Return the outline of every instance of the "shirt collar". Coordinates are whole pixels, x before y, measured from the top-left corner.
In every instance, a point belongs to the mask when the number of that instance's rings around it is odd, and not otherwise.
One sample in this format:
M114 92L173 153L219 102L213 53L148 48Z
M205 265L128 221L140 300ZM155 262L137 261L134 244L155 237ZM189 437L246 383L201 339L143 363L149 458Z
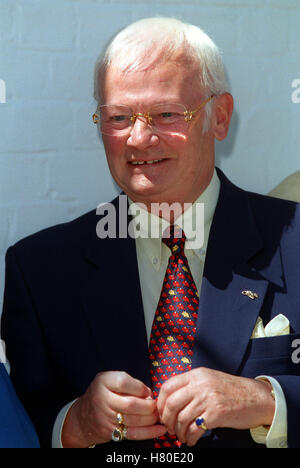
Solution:
M220 182L216 170L214 170L213 176L209 184L205 190L191 206L180 216L176 220L176 224L180 226L184 231L186 238L185 249L189 250L200 258L204 260L208 241L209 232L216 207L220 191ZM137 248L142 249L148 257L156 270L159 270L161 264L162 248L167 248L161 241L161 233L169 226L169 222L141 208L139 205L129 199L129 212L132 216L132 226L136 231L136 238ZM201 222L202 227L204 226L203 239L201 239L201 245L195 241L195 220L200 218L201 214L204 207L204 215Z

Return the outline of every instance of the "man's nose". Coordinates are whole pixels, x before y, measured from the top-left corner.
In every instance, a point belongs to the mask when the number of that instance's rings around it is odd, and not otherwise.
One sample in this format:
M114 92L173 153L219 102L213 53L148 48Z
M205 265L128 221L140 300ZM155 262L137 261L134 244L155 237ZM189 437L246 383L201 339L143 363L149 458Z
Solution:
M147 118L143 116L137 116L137 117L131 128L130 135L127 141L128 146L133 146L140 149L145 149L149 147L154 146L158 144L159 140L158 136L153 132L153 129L149 123Z

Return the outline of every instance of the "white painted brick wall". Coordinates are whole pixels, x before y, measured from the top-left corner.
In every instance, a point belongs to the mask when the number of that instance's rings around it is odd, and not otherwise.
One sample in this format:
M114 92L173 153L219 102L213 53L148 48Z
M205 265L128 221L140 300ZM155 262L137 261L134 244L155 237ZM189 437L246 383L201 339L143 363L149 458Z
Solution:
M217 146L217 162L233 180L246 188L264 193L270 190L286 176L300 169L300 105L291 101L293 79L300 78L300 0L112 0L0 0L0 78L6 82L6 104L0 104L0 311L4 279L4 256L8 246L24 236L42 228L73 218L114 196L118 191L107 170L104 152L91 120L91 115L94 111L93 92L93 68L95 60L102 47L120 28L139 18L156 15L175 16L198 25L211 35L222 50L235 102L235 111L229 138Z

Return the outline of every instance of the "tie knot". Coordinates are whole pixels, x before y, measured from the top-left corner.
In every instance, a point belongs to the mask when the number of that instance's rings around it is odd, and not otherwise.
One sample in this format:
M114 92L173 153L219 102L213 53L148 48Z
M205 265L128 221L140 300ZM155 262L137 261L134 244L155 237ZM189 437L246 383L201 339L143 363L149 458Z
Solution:
M178 226L171 225L171 226L164 231L162 241L165 244L169 247L173 255L179 255L184 253L184 248L186 237L182 229Z

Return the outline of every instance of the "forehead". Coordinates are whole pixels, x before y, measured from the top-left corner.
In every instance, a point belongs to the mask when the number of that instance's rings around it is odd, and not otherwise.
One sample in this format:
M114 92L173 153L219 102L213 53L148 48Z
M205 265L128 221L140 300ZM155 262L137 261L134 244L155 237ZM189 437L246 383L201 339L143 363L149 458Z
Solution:
M187 105L190 105L200 99L204 93L201 85L200 72L199 67L195 65L188 67L182 63L175 61L170 61L163 64L158 64L145 70L122 71L116 66L111 65L107 71L103 84L103 103L110 104L124 104L132 106L141 104L146 105L150 105L159 102L180 102Z

